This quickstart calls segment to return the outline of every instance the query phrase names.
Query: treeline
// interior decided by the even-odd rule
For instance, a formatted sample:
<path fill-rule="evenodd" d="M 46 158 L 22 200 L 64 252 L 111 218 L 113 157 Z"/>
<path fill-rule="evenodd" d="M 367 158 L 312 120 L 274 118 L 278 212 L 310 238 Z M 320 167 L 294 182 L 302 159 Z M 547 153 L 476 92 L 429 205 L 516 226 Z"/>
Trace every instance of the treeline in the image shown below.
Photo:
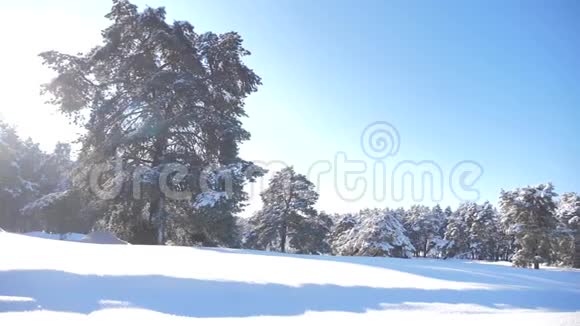
<path fill-rule="evenodd" d="M 165 244 L 237 247 L 307 254 L 447 258 L 513 261 L 516 266 L 537 266 L 541 263 L 573 266 L 575 257 L 575 239 L 580 233 L 580 196 L 575 193 L 556 194 L 552 185 L 548 183 L 501 192 L 498 209 L 490 203 L 463 202 L 454 210 L 450 207 L 414 205 L 409 208 L 366 209 L 356 213 L 329 215 L 314 208 L 319 196 L 313 184 L 303 175 L 297 173 L 290 167 L 276 173 L 262 194 L 263 208 L 248 219 L 237 217 L 238 211 L 225 208 L 219 204 L 220 200 L 210 205 L 193 205 L 191 210 L 172 214 L 167 222 Z M 133 243 L 152 244 L 157 242 L 155 225 L 150 223 L 143 211 L 133 210 L 133 199 L 121 196 L 121 199 L 100 200 L 76 187 L 71 177 L 80 165 L 70 159 L 71 145 L 58 143 L 52 153 L 46 153 L 30 140 L 22 141 L 9 126 L 0 122 L 0 227 L 8 231 L 23 232 L 41 230 L 53 233 L 79 232 L 84 233 L 97 229 L 108 230 Z"/>
<path fill-rule="evenodd" d="M 59 142 L 51 153 L 45 153 L 30 138 L 25 141 L 20 139 L 13 128 L 0 121 L 0 226 L 6 230 L 21 232 L 36 230 L 44 230 L 55 233 L 74 232 L 83 232 L 90 228 L 89 223 L 79 218 L 81 207 L 80 201 L 76 192 L 71 190 L 71 181 L 69 177 L 73 164 L 71 157 L 71 145 Z"/>
<path fill-rule="evenodd" d="M 575 193 L 567 193 L 558 197 L 551 184 L 542 184 L 501 192 L 498 211 L 489 201 L 484 203 L 464 202 L 456 209 L 415 205 L 407 209 L 367 209 L 351 214 L 339 214 L 330 216 L 324 213 L 318 213 L 312 208 L 318 196 L 312 184 L 301 175 L 295 173 L 291 167 L 276 174 L 262 196 L 264 208 L 249 220 L 246 226 L 245 246 L 249 248 L 321 254 L 375 256 L 449 258 L 460 258 L 480 260 L 498 260 L 513 261 L 516 266 L 538 268 L 540 263 L 564 265 L 574 265 L 574 243 L 580 229 L 580 197 Z"/>

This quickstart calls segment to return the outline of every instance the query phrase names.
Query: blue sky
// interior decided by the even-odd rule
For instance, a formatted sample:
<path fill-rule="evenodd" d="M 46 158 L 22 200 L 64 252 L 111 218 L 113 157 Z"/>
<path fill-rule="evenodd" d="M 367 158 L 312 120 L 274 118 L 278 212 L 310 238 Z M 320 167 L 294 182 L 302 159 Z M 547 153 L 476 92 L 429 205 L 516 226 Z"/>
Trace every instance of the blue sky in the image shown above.
<path fill-rule="evenodd" d="M 348 158 L 374 163 L 360 148 L 360 135 L 366 126 L 377 121 L 387 121 L 397 129 L 400 136 L 400 151 L 385 161 L 390 171 L 398 162 L 430 160 L 440 166 L 445 178 L 442 205 L 455 205 L 461 200 L 450 192 L 447 180 L 453 166 L 463 160 L 476 161 L 484 172 L 474 185 L 481 199 L 496 202 L 500 189 L 552 181 L 559 192 L 580 191 L 580 127 L 580 41 L 580 3 L 573 1 L 303 1 L 184 1 L 135 1 L 137 5 L 166 6 L 170 19 L 189 20 L 200 33 L 209 30 L 216 32 L 237 31 L 245 38 L 245 47 L 253 53 L 245 62 L 263 78 L 263 87 L 248 99 L 245 126 L 252 134 L 252 139 L 242 146 L 241 154 L 246 159 L 264 161 L 280 160 L 304 173 L 318 160 L 333 162 L 336 152 L 345 152 Z M 2 9 L 8 18 L 2 31 L 14 30 L 15 25 L 25 34 L 26 44 L 20 46 L 15 35 L 12 54 L 1 54 L 0 61 L 6 72 L 0 84 L 4 90 L 16 88 L 14 80 L 18 80 L 18 98 L 4 99 L 0 106 L 0 116 L 18 126 L 23 135 L 32 137 L 49 149 L 57 139 L 69 139 L 75 131 L 38 99 L 38 84 L 48 76 L 34 55 L 45 49 L 81 51 L 98 42 L 99 32 L 107 23 L 103 16 L 111 5 L 106 1 L 18 1 Z M 407 206 L 415 202 L 409 194 L 401 201 L 373 200 L 370 193 L 355 202 L 346 202 L 337 195 L 332 174 L 321 177 L 319 208 L 333 212 L 369 207 Z M 14 61 L 27 65 L 27 72 L 14 68 Z M 364 176 L 370 184 L 378 177 L 368 173 Z M 259 199 L 255 195 L 250 210 L 258 206 Z M 31 116 L 40 117 L 34 122 L 29 121 Z"/>

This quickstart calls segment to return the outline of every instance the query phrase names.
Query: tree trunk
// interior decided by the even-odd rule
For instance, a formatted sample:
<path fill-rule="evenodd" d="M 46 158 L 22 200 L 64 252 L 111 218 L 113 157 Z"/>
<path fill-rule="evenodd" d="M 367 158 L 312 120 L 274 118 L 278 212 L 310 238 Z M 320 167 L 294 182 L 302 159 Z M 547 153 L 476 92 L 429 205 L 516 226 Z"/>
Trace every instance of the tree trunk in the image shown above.
<path fill-rule="evenodd" d="M 574 258 L 573 267 L 576 268 L 580 268 L 580 231 L 576 231 L 578 232 L 575 232 L 575 238 L 574 247 L 575 245 Z"/>
<path fill-rule="evenodd" d="M 164 239 L 165 237 L 165 226 L 166 222 L 165 209 L 165 200 L 163 196 L 161 196 L 158 203 L 158 210 L 156 214 L 156 222 L 158 223 L 157 234 L 157 244 L 160 245 L 164 245 L 165 241 Z"/>
<path fill-rule="evenodd" d="M 281 239 L 280 244 L 280 251 L 283 253 L 285 253 L 287 233 L 287 226 L 285 222 L 284 222 L 281 229 L 280 235 Z"/>
<path fill-rule="evenodd" d="M 165 225 L 165 199 L 162 190 L 159 178 L 157 181 L 157 188 L 158 194 L 154 195 L 150 203 L 149 216 L 150 222 L 152 221 L 156 224 L 157 230 L 157 245 L 164 245 Z M 152 156 L 152 162 L 151 167 L 155 168 L 162 164 L 165 158 L 164 159 L 165 150 L 167 146 L 167 138 L 160 135 L 155 140 Z"/>

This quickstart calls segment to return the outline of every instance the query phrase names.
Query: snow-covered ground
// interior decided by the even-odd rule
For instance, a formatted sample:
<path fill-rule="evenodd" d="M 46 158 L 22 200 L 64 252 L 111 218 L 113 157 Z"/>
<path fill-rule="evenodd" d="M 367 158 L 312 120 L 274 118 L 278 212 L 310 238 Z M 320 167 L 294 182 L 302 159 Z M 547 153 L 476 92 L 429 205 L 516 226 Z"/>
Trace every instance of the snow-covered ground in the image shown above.
<path fill-rule="evenodd" d="M 49 233 L 42 231 L 32 231 L 34 232 L 28 232 L 23 234 L 29 236 L 30 236 L 47 239 L 58 240 L 75 241 L 79 241 L 86 236 L 84 234 L 76 233 L 57 234 Z"/>
<path fill-rule="evenodd" d="M 580 325 L 580 272 L 571 270 L 528 270 L 493 264 L 482 264 L 469 261 L 351 257 L 323 257 L 280 254 L 256 251 L 202 248 L 103 245 L 52 240 L 0 232 L 0 325 L 129 325 L 136 322 L 154 325 L 328 325 L 332 323 L 340 325 L 520 325 Z"/>

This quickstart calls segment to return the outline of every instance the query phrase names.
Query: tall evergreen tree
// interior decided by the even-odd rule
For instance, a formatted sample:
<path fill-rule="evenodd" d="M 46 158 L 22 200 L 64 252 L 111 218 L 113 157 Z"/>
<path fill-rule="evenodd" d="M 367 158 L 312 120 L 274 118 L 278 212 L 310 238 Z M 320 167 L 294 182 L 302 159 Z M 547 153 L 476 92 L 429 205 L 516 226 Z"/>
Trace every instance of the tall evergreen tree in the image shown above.
<path fill-rule="evenodd" d="M 291 242 L 297 250 L 301 246 L 297 241 L 301 237 L 300 232 L 305 232 L 306 226 L 318 216 L 314 206 L 318 198 L 314 185 L 303 175 L 296 173 L 292 167 L 287 167 L 276 173 L 270 181 L 267 189 L 261 195 L 264 207 L 251 218 L 252 230 L 248 240 L 250 246 L 266 249 L 273 249 L 277 246 L 280 252 L 286 252 L 289 239 L 297 238 Z"/>
<path fill-rule="evenodd" d="M 495 259 L 496 244 L 498 241 L 499 231 L 497 227 L 498 218 L 495 209 L 487 200 L 483 205 L 479 206 L 476 213 L 469 228 L 470 250 L 471 250 L 472 258 L 482 260 L 486 259 L 491 260 Z"/>
<path fill-rule="evenodd" d="M 556 195 L 552 183 L 535 185 L 507 191 L 501 190 L 500 203 L 503 221 L 508 227 L 508 231 L 514 235 L 518 249 L 513 259 L 515 266 L 527 267 L 531 265 L 538 270 L 540 262 L 551 262 L 552 240 L 557 225 L 557 221 L 554 214 L 555 208 L 554 198 Z"/>
<path fill-rule="evenodd" d="M 235 31 L 219 35 L 209 32 L 198 35 L 190 23 L 183 21 L 167 24 L 165 8 L 147 8 L 141 12 L 132 4 L 125 0 L 114 0 L 112 9 L 106 16 L 112 24 L 102 31 L 103 43 L 85 54 L 71 55 L 50 51 L 40 54 L 45 64 L 57 73 L 57 77 L 43 87 L 45 92 L 51 95 L 50 102 L 60 107 L 61 111 L 86 129 L 86 135 L 82 137 L 82 148 L 75 180 L 75 187 L 95 193 L 95 185 L 89 183 L 91 173 L 103 166 L 122 164 L 122 171 L 107 173 L 98 176 L 99 186 L 112 191 L 106 195 L 107 202 L 94 204 L 104 210 L 105 225 L 144 224 L 135 220 L 142 216 L 150 228 L 155 229 L 157 243 L 163 244 L 168 234 L 166 228 L 169 217 L 188 221 L 199 216 L 217 215 L 207 211 L 213 208 L 221 212 L 236 213 L 245 197 L 242 188 L 244 183 L 254 177 L 247 171 L 262 172 L 238 157 L 238 144 L 251 136 L 243 127 L 240 118 L 245 116 L 244 99 L 256 91 L 261 79 L 242 62 L 242 57 L 251 54 L 242 47 L 242 39 Z M 218 165 L 208 178 L 205 174 L 206 168 Z M 228 192 L 224 188 L 224 181 L 233 183 Z M 223 182 L 209 182 L 203 187 L 205 178 Z M 178 172 L 172 170 L 177 166 L 185 169 Z M 180 195 L 167 195 L 172 190 Z M 235 176 L 222 177 L 227 172 Z M 163 185 L 163 178 L 170 180 Z"/>
<path fill-rule="evenodd" d="M 429 242 L 427 256 L 431 257 L 440 258 L 444 256 L 444 252 L 448 242 L 444 239 L 447 226 L 448 222 L 448 213 L 451 214 L 451 210 L 447 213 L 441 209 L 440 205 L 436 204 L 431 211 L 432 218 L 437 228 L 436 233 L 433 234 Z"/>
<path fill-rule="evenodd" d="M 470 242 L 469 235 L 470 227 L 474 218 L 478 211 L 477 203 L 471 202 L 465 202 L 460 204 L 458 208 L 454 211 L 452 216 L 448 220 L 448 224 L 445 233 L 445 240 L 447 241 L 445 257 L 454 257 L 469 258 L 470 250 Z"/>

